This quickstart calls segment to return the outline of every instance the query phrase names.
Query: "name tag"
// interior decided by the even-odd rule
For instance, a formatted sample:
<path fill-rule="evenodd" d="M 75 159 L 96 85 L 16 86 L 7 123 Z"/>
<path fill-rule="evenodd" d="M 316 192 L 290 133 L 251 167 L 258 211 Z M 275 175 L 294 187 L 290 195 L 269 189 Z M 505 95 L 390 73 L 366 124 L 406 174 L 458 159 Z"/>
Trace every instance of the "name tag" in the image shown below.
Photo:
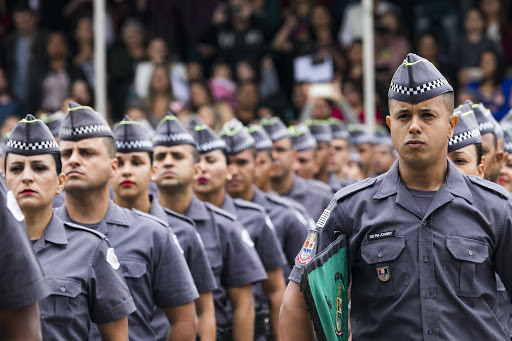
<path fill-rule="evenodd" d="M 368 233 L 367 235 L 367 239 L 368 241 L 372 241 L 396 236 L 396 230 L 394 230 L 390 231 L 377 233 Z"/>

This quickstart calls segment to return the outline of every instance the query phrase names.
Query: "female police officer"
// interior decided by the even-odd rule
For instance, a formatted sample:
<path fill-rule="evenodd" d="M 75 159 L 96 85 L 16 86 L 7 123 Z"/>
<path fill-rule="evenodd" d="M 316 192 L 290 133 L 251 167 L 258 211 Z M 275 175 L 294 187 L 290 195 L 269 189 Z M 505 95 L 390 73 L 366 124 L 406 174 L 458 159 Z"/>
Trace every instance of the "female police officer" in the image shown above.
<path fill-rule="evenodd" d="M 43 339 L 62 340 L 84 340 L 88 338 L 91 321 L 97 324 L 102 340 L 128 340 L 128 325 L 126 316 L 136 310 L 132 297 L 119 268 L 119 263 L 112 247 L 103 234 L 74 224 L 62 222 L 52 211 L 53 198 L 63 190 L 65 177 L 61 172 L 60 150 L 50 131 L 42 121 L 28 114 L 25 119 L 18 122 L 7 143 L 5 161 L 6 181 L 18 202 L 25 217 L 25 223 L 36 255 L 48 279 L 51 295 L 40 302 L 41 320 Z"/>

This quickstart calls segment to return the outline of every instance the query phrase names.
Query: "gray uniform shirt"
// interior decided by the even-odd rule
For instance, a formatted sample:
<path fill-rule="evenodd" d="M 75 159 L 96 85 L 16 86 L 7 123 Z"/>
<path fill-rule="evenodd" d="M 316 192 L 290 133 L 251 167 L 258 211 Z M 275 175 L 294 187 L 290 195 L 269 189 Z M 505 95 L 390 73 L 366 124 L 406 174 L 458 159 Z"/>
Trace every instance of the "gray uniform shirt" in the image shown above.
<path fill-rule="evenodd" d="M 500 275 L 508 292 L 512 291 L 512 269 L 509 263 L 512 246 L 512 202 L 509 194 L 499 186 L 474 176 L 467 176 L 458 171 L 449 160 L 446 180 L 434 197 L 424 216 L 407 189 L 399 179 L 397 161 L 387 173 L 373 179 L 368 179 L 345 188 L 337 193 L 317 223 L 317 231 L 311 231 L 302 251 L 297 257 L 297 263 L 289 279 L 299 282 L 302 263 L 307 263 L 313 255 L 326 248 L 340 233 L 348 236 L 349 264 L 352 276 L 352 298 L 351 325 L 354 340 L 403 339 L 405 335 L 409 340 L 499 340 L 507 338 L 492 310 L 496 303 L 496 288 L 495 271 Z"/>
<path fill-rule="evenodd" d="M 25 306 L 38 301 L 49 295 L 50 291 L 40 266 L 32 250 L 24 224 L 22 222 L 23 216 L 12 192 L 7 190 L 3 179 L 0 179 L 0 204 L 2 208 L 0 211 L 0 248 L 0 277 L 0 311 L 14 309 Z"/>
<path fill-rule="evenodd" d="M 178 306 L 192 301 L 197 298 L 198 294 L 183 256 L 164 225 L 151 216 L 135 210 L 129 210 L 120 207 L 111 201 L 108 210 L 103 220 L 97 225 L 96 230 L 106 235 L 113 246 L 121 264 L 121 268 L 138 310 L 128 317 L 130 340 L 150 340 L 155 339 L 154 332 L 150 324 L 154 314 L 154 306 L 161 308 L 168 308 Z M 65 221 L 70 221 L 65 204 L 55 211 L 59 217 Z"/>
<path fill-rule="evenodd" d="M 43 340 L 84 340 L 88 338 L 91 321 L 97 324 L 111 323 L 135 311 L 135 304 L 121 272 L 114 250 L 105 236 L 98 232 L 73 224 L 63 222 L 54 214 L 44 233 L 33 245 L 33 249 L 48 279 L 51 295 L 39 302 Z"/>
<path fill-rule="evenodd" d="M 329 203 L 332 197 L 332 192 L 329 186 L 324 185 L 328 187 L 323 189 L 317 183 L 308 181 L 295 175 L 293 177 L 293 183 L 289 192 L 281 194 L 284 196 L 292 198 L 307 208 L 310 215 L 314 220 L 318 219 L 321 215 L 324 209 Z"/>
<path fill-rule="evenodd" d="M 196 228 L 202 239 L 217 283 L 217 288 L 213 292 L 215 308 L 215 312 L 217 329 L 222 330 L 231 325 L 232 315 L 227 289 L 255 283 L 267 278 L 266 273 L 250 239 L 243 238 L 242 233 L 244 229 L 233 215 L 208 203 L 203 203 L 194 196 L 187 210 L 186 215 L 194 220 Z"/>

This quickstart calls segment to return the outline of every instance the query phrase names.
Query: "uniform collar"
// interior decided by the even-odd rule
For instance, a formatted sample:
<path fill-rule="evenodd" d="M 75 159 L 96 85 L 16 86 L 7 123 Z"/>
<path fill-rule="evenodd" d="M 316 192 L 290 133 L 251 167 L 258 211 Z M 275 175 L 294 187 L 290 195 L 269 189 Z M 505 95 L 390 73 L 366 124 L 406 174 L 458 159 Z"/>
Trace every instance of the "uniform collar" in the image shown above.
<path fill-rule="evenodd" d="M 447 159 L 448 166 L 446 180 L 435 195 L 426 215 L 427 216 L 437 208 L 452 200 L 454 195 L 460 197 L 472 204 L 473 200 L 471 192 L 465 180 L 464 176 L 451 161 Z M 382 199 L 397 194 L 397 198 L 396 202 L 418 216 L 419 210 L 411 195 L 403 183 L 399 180 L 398 165 L 398 159 L 393 165 L 388 172 L 382 175 L 382 181 L 379 189 L 373 198 L 376 199 Z"/>
<path fill-rule="evenodd" d="M 56 215 L 57 214 L 52 214 L 52 217 L 42 236 L 34 244 L 33 248 L 36 253 L 44 249 L 46 242 L 49 242 L 55 244 L 64 245 L 68 244 L 66 232 L 64 224 Z"/>
<path fill-rule="evenodd" d="M 166 222 L 167 222 L 167 217 L 163 207 L 161 205 L 156 197 L 150 194 L 149 197 L 151 203 L 151 207 L 149 211 L 149 215 L 150 214 Z"/>
<path fill-rule="evenodd" d="M 222 209 L 236 216 L 237 213 L 236 210 L 235 204 L 233 198 L 231 197 L 227 194 L 225 194 L 225 197 L 222 205 L 221 206 Z"/>
<path fill-rule="evenodd" d="M 253 190 L 254 194 L 253 198 L 253 202 L 263 206 L 263 204 L 266 200 L 264 194 L 257 186 L 253 186 Z"/>
<path fill-rule="evenodd" d="M 196 221 L 197 220 L 208 220 L 209 218 L 208 211 L 204 203 L 202 202 L 194 196 L 192 196 L 192 199 L 190 204 L 187 210 L 185 215 Z"/>
<path fill-rule="evenodd" d="M 302 193 L 306 190 L 307 184 L 306 185 L 306 180 L 294 174 L 293 175 L 293 180 L 291 188 L 285 195 L 288 196 L 298 195 Z"/>
<path fill-rule="evenodd" d="M 98 223 L 98 228 L 97 230 L 105 234 L 99 227 L 105 222 L 109 224 L 114 224 L 123 226 L 128 227 L 129 223 L 125 213 L 122 208 L 117 205 L 111 200 L 109 202 L 109 207 L 104 218 Z M 68 214 L 65 204 L 60 207 L 55 210 L 55 211 L 63 221 L 72 221 Z"/>

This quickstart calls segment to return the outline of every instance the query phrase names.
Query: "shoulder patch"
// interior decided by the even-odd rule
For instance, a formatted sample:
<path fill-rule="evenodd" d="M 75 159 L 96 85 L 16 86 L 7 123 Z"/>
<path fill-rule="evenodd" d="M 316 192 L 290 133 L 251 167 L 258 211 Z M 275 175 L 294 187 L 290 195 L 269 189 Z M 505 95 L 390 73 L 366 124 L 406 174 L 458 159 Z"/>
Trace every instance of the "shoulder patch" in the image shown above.
<path fill-rule="evenodd" d="M 187 222 L 188 223 L 194 226 L 196 226 L 195 225 L 194 221 L 190 218 L 186 216 L 173 211 L 167 208 L 163 208 L 166 213 L 167 214 L 171 215 L 176 218 Z"/>
<path fill-rule="evenodd" d="M 100 232 L 93 229 L 82 226 L 81 225 L 65 221 L 63 221 L 63 222 L 66 227 L 91 233 L 97 236 L 102 239 L 106 239 L 106 236 Z"/>
<path fill-rule="evenodd" d="M 358 182 L 345 187 L 340 190 L 335 194 L 333 199 L 337 201 L 346 197 L 362 190 L 366 188 L 374 185 L 376 181 L 376 178 L 368 178 Z"/>
<path fill-rule="evenodd" d="M 213 204 L 206 202 L 205 201 L 205 205 L 209 210 L 221 215 L 229 219 L 229 220 L 236 221 L 236 217 L 230 213 L 213 205 Z"/>
<path fill-rule="evenodd" d="M 487 189 L 501 196 L 502 198 L 507 199 L 510 197 L 510 193 L 507 191 L 502 187 L 496 184 L 476 176 L 472 175 L 467 175 L 468 179 L 475 184 L 479 185 L 479 186 Z"/>
<path fill-rule="evenodd" d="M 152 220 L 157 222 L 163 226 L 166 227 L 170 226 L 167 223 L 160 219 L 154 216 L 136 209 L 132 207 L 131 211 L 138 215 Z"/>
<path fill-rule="evenodd" d="M 252 202 L 247 201 L 242 199 L 236 198 L 234 200 L 234 204 L 237 206 L 254 210 L 258 211 L 261 213 L 266 213 L 265 209 L 261 206 Z"/>

